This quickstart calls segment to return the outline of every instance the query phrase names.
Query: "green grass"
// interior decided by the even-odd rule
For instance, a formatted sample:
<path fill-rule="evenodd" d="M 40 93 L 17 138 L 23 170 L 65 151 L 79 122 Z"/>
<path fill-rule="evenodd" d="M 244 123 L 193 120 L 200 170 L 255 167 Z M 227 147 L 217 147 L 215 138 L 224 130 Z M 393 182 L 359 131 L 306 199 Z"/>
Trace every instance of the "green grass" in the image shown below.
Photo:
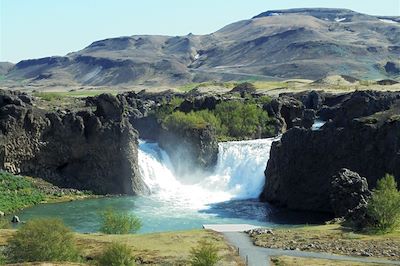
<path fill-rule="evenodd" d="M 102 255 L 109 245 L 116 242 L 125 244 L 133 250 L 133 254 L 142 265 L 187 265 L 190 258 L 190 251 L 198 245 L 199 241 L 206 240 L 216 245 L 218 249 L 218 254 L 221 258 L 220 265 L 236 265 L 240 266 L 244 265 L 238 256 L 237 251 L 226 243 L 223 236 L 215 232 L 204 230 L 189 230 L 187 231 L 165 232 L 161 233 L 126 235 L 83 234 L 75 233 L 75 238 L 79 249 L 82 256 L 97 259 Z M 18 231 L 14 230 L 0 230 L 0 246 L 5 246 L 10 238 Z M 63 265 L 77 265 L 71 264 L 63 263 Z"/>
<path fill-rule="evenodd" d="M 70 91 L 50 92 L 37 92 L 33 93 L 33 95 L 42 99 L 42 100 L 49 101 L 61 101 L 68 97 L 81 98 L 86 97 L 95 96 L 99 95 L 103 93 L 109 93 L 115 95 L 119 93 L 117 90 L 72 90 Z"/>
<path fill-rule="evenodd" d="M 0 210 L 6 213 L 10 213 L 17 210 L 34 205 L 39 203 L 45 199 L 45 195 L 36 188 L 31 181 L 24 177 L 20 176 L 16 176 L 6 172 L 0 172 Z"/>
<path fill-rule="evenodd" d="M 236 82 L 224 82 L 208 81 L 210 82 L 193 83 L 189 83 L 181 86 L 177 88 L 179 91 L 186 92 L 190 91 L 196 88 L 215 87 L 220 87 L 228 89 L 232 89 L 233 88 L 238 84 L 240 83 Z"/>

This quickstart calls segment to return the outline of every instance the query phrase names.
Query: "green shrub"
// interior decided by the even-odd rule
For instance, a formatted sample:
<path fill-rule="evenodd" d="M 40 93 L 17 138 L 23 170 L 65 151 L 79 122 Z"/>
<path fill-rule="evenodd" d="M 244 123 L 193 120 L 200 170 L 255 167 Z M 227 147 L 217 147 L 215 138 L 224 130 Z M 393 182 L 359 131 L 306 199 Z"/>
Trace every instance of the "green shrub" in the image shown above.
<path fill-rule="evenodd" d="M 158 119 L 163 120 L 169 115 L 173 113 L 181 104 L 184 100 L 184 99 L 176 97 L 173 97 L 168 101 L 164 98 L 161 103 L 161 104 L 155 112 L 155 115 Z"/>
<path fill-rule="evenodd" d="M 222 131 L 221 122 L 211 111 L 207 110 L 201 110 L 201 111 L 186 113 L 179 111 L 174 112 L 166 117 L 163 122 L 163 126 L 169 130 L 178 131 L 184 130 L 192 128 L 196 128 L 199 129 L 204 128 L 207 126 L 211 126 L 217 131 Z"/>
<path fill-rule="evenodd" d="M 400 193 L 397 188 L 397 183 L 392 175 L 386 174 L 384 178 L 378 180 L 376 189 L 374 190 L 371 198 L 368 202 L 368 214 L 376 221 L 372 229 L 376 230 L 379 232 L 388 232 L 392 231 L 399 225 L 400 217 Z"/>
<path fill-rule="evenodd" d="M 0 265 L 6 265 L 7 261 L 7 259 L 5 255 L 1 252 L 1 249 L 0 251 Z"/>
<path fill-rule="evenodd" d="M 212 266 L 217 264 L 217 262 L 221 260 L 221 258 L 218 254 L 218 248 L 212 243 L 207 241 L 201 240 L 203 241 L 200 241 L 197 247 L 193 248 L 190 252 L 190 264 L 193 266 Z"/>
<path fill-rule="evenodd" d="M 100 231 L 106 234 L 121 234 L 136 233 L 141 227 L 141 222 L 139 218 L 132 214 L 122 212 L 118 212 L 108 209 L 101 213 L 101 226 Z"/>
<path fill-rule="evenodd" d="M 116 243 L 112 243 L 104 252 L 100 257 L 98 261 L 100 266 L 132 266 L 136 265 L 134 254 L 133 256 L 132 251 L 126 244 Z"/>
<path fill-rule="evenodd" d="M 61 220 L 57 219 L 46 219 L 42 218 L 29 221 L 18 230 L 14 236 L 10 239 L 8 244 L 10 257 L 11 261 L 20 262 L 45 261 L 78 261 L 78 253 L 75 244 L 74 234 L 65 226 Z"/>
<path fill-rule="evenodd" d="M 259 135 L 264 136 L 268 136 L 272 134 L 271 129 L 271 120 L 266 112 L 265 112 L 255 104 L 251 103 L 247 104 L 237 101 L 232 101 L 228 102 L 224 102 L 217 105 L 215 111 L 216 116 L 221 120 L 223 127 L 226 127 L 227 133 L 229 136 L 240 139 L 246 138 L 250 138 L 255 137 Z"/>
<path fill-rule="evenodd" d="M 44 195 L 25 177 L 13 175 L 9 173 L 2 171 L 0 174 L 0 211 L 7 213 L 37 204 L 44 200 Z"/>

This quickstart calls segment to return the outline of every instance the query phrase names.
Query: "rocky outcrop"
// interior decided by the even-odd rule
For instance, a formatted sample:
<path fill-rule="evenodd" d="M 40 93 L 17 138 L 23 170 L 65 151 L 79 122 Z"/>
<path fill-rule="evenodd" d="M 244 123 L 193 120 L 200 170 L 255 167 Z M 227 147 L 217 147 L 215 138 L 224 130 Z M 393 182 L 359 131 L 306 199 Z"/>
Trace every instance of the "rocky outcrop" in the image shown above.
<path fill-rule="evenodd" d="M 315 110 L 311 109 L 306 109 L 303 103 L 297 99 L 291 96 L 286 96 L 284 95 L 274 99 L 269 103 L 265 104 L 263 108 L 267 111 L 269 116 L 276 118 L 276 130 L 277 134 L 285 132 L 289 129 L 296 126 L 306 128 L 310 128 L 314 122 L 316 116 L 315 114 Z"/>
<path fill-rule="evenodd" d="M 216 164 L 218 152 L 218 144 L 215 131 L 212 127 L 208 126 L 204 128 L 191 128 L 178 131 L 173 131 L 163 130 L 159 138 L 159 144 L 169 155 L 174 166 L 174 168 L 178 175 L 183 176 L 188 176 L 196 174 L 200 175 L 206 171 L 211 171 Z"/>
<path fill-rule="evenodd" d="M 350 212 L 356 208 L 360 208 L 360 206 L 366 206 L 368 199 L 371 195 L 371 193 L 368 188 L 368 184 L 366 179 L 362 177 L 357 173 L 353 172 L 348 169 L 343 168 L 333 177 L 333 181 L 331 182 L 330 201 L 335 217 L 342 217 L 347 216 Z"/>
<path fill-rule="evenodd" d="M 137 162 L 137 132 L 133 129 L 126 116 L 123 102 L 111 95 L 102 95 L 91 100 L 93 101 L 96 111 L 84 110 L 74 112 L 68 111 L 52 112 L 48 113 L 35 107 L 30 104 L 27 95 L 15 92 L 8 92 L 2 91 L 0 97 L 0 168 L 16 174 L 21 174 L 40 177 L 61 187 L 89 190 L 101 194 L 132 194 L 146 190 L 139 177 Z"/>
<path fill-rule="evenodd" d="M 331 187 L 332 177 L 342 168 L 347 168 L 358 173 L 366 178 L 368 183 L 372 188 L 376 185 L 376 181 L 387 173 L 393 174 L 400 183 L 400 120 L 398 115 L 400 111 L 400 104 L 395 93 L 391 95 L 384 93 L 379 97 L 375 94 L 366 93 L 364 100 L 360 101 L 361 92 L 355 92 L 348 101 L 344 101 L 342 110 L 338 111 L 334 121 L 326 124 L 321 130 L 313 131 L 295 127 L 284 134 L 280 141 L 273 143 L 270 156 L 265 173 L 266 177 L 266 186 L 260 198 L 293 209 L 333 212 L 329 195 Z M 343 117 L 345 113 L 349 117 Z"/>

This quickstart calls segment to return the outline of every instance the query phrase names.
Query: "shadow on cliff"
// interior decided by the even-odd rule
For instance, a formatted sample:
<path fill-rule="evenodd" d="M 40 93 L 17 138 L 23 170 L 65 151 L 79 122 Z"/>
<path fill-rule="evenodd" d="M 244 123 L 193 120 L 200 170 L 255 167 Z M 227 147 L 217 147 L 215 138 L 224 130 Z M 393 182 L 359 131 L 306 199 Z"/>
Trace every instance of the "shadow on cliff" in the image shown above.
<path fill-rule="evenodd" d="M 220 218 L 243 219 L 247 219 L 250 217 L 255 220 L 262 222 L 269 222 L 277 224 L 319 224 L 332 219 L 334 217 L 327 213 L 298 211 L 291 211 L 286 209 L 275 207 L 267 203 L 261 202 L 256 199 L 250 199 L 248 200 L 234 200 L 218 203 L 210 204 L 208 209 L 199 211 L 202 213 L 213 214 Z"/>

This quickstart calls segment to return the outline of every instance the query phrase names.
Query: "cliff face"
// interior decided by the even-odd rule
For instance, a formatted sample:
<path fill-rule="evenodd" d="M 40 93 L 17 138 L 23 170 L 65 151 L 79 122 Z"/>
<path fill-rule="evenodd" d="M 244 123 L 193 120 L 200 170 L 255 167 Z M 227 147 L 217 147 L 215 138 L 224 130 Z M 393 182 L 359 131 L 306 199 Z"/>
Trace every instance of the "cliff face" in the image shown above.
<path fill-rule="evenodd" d="M 0 168 L 14 173 L 41 177 L 60 186 L 89 190 L 101 194 L 131 194 L 142 191 L 145 189 L 139 178 L 137 162 L 137 133 L 124 115 L 124 109 L 120 100 L 110 95 L 102 95 L 96 98 L 95 105 L 96 109 L 95 113 L 89 110 L 76 112 L 56 112 L 48 113 L 33 106 L 30 99 L 27 95 L 2 91 L 0 97 Z"/>
<path fill-rule="evenodd" d="M 329 122 L 320 130 L 314 131 L 298 128 L 294 128 L 285 133 L 280 140 L 273 144 L 269 161 L 265 170 L 266 184 L 261 199 L 293 209 L 332 212 L 329 198 L 333 176 L 342 168 L 347 168 L 358 173 L 366 178 L 370 187 L 374 188 L 377 180 L 387 173 L 393 174 L 400 183 L 400 102 L 395 94 L 364 93 L 356 92 L 350 98 L 339 104 L 342 108 L 338 108 L 333 121 Z"/>

